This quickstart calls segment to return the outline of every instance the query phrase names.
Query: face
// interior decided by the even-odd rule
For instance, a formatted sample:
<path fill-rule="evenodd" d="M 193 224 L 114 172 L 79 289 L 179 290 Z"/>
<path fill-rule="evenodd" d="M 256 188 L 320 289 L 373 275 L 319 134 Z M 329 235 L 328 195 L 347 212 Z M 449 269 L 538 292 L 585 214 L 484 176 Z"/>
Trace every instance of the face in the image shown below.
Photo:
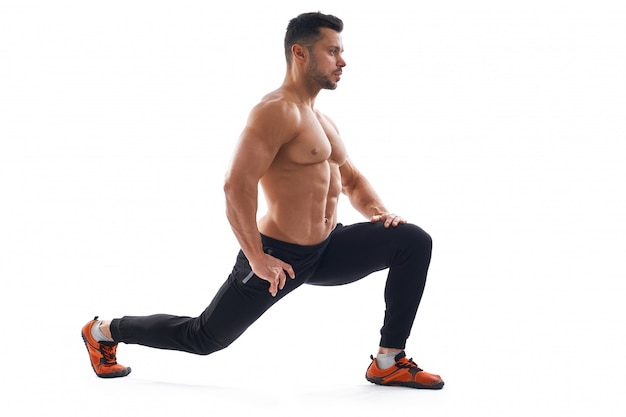
<path fill-rule="evenodd" d="M 346 64 L 342 57 L 343 46 L 340 34 L 332 29 L 322 27 L 321 32 L 323 37 L 314 44 L 311 50 L 308 69 L 307 73 L 311 81 L 317 84 L 321 88 L 333 90 L 337 88 L 337 84 L 340 79 L 342 73 L 342 69 Z"/>

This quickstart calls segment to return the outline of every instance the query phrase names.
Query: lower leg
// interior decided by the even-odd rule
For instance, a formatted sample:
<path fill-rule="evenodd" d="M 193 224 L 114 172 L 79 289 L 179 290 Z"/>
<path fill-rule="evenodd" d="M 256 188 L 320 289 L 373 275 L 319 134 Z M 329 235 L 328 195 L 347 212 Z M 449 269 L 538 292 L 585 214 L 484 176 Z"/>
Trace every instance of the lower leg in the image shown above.
<path fill-rule="evenodd" d="M 384 322 L 381 332 L 381 338 L 380 345 L 382 350 L 399 351 L 403 350 L 412 328 L 425 286 L 429 267 L 432 247 L 432 241 L 429 235 L 422 230 L 416 227 L 403 235 L 404 239 L 398 242 L 404 245 L 398 249 L 390 267 L 385 288 L 385 297 L 386 307 Z"/>
<path fill-rule="evenodd" d="M 251 280 L 245 284 L 242 282 L 250 270 L 246 260 L 244 266 L 243 261 L 234 268 L 233 273 L 221 287 L 208 307 L 197 317 L 178 316 L 165 314 L 157 314 L 146 316 L 126 316 L 103 323 L 103 334 L 110 334 L 114 341 L 129 344 L 136 344 L 156 348 L 181 351 L 202 355 L 207 355 L 227 347 L 236 339 L 271 306 L 297 286 L 290 281 L 290 288 L 285 287 L 279 297 L 271 297 L 267 292 L 267 283 L 261 279 Z"/>

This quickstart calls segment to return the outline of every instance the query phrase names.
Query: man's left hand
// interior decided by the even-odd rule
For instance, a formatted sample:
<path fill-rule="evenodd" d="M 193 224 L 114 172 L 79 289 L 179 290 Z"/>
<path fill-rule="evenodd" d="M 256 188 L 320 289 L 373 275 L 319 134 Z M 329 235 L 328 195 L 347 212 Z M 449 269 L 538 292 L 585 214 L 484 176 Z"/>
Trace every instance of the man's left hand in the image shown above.
<path fill-rule="evenodd" d="M 399 224 L 404 224 L 408 222 L 402 217 L 392 213 L 384 213 L 379 215 L 375 215 L 370 218 L 370 222 L 374 223 L 377 222 L 384 222 L 384 228 L 388 228 L 391 226 L 395 227 Z"/>

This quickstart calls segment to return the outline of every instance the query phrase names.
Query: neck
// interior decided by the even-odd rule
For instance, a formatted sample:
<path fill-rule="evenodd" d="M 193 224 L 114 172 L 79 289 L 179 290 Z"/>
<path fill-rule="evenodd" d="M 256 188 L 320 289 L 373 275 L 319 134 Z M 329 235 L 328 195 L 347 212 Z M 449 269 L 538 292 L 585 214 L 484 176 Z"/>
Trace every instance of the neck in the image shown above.
<path fill-rule="evenodd" d="M 298 72 L 297 69 L 292 68 L 288 69 L 281 88 L 286 91 L 290 92 L 296 100 L 313 108 L 315 103 L 315 100 L 321 89 L 319 86 L 315 86 L 309 83 L 304 75 Z"/>

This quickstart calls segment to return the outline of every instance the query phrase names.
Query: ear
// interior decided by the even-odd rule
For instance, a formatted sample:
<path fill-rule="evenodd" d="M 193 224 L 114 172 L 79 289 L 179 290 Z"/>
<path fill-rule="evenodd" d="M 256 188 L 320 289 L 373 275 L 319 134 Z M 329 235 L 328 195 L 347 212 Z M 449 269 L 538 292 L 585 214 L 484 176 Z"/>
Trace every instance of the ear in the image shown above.
<path fill-rule="evenodd" d="M 308 52 L 307 48 L 299 44 L 294 44 L 291 49 L 292 55 L 294 59 L 295 60 L 299 62 L 304 62 L 306 58 L 306 55 Z"/>

